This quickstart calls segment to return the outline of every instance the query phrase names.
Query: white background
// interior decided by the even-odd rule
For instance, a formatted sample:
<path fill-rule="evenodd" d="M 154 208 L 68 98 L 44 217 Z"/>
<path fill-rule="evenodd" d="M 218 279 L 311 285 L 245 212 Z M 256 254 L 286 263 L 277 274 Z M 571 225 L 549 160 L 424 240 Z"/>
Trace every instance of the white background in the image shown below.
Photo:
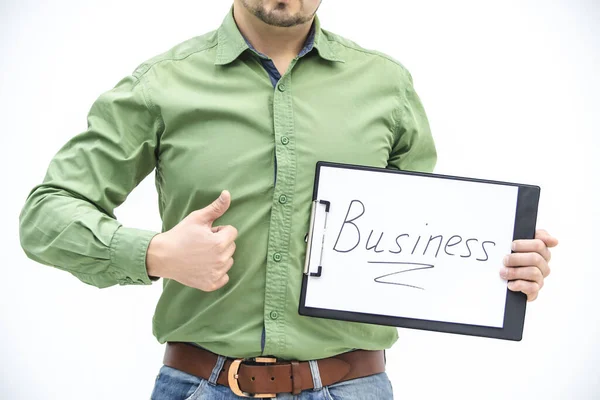
<path fill-rule="evenodd" d="M 413 74 L 415 85 L 426 107 L 439 151 L 439 162 L 435 172 L 538 184 L 542 189 L 538 226 L 546 228 L 562 241 L 553 253 L 552 272 L 538 300 L 529 305 L 523 342 L 518 343 L 400 329 L 400 340 L 388 354 L 388 369 L 398 399 L 590 399 L 600 397 L 599 295 L 596 289 L 600 275 L 593 230 L 599 222 L 598 172 L 600 88 L 600 5 L 597 0 L 519 1 L 432 0 L 404 1 L 324 1 L 320 13 L 324 28 L 349 37 L 365 47 L 381 50 L 400 60 Z M 0 295 L 0 397 L 8 399 L 148 399 L 161 362 L 163 349 L 151 335 L 151 319 L 162 285 L 117 287 L 100 290 L 82 283 L 69 274 L 28 260 L 18 245 L 18 214 L 29 190 L 42 180 L 49 160 L 66 140 L 86 128 L 86 115 L 93 101 L 145 60 L 182 41 L 218 27 L 229 8 L 229 1 L 49 1 L 0 1 L 0 107 L 2 134 L 1 245 L 3 274 Z M 126 226 L 160 230 L 156 196 L 151 174 L 116 213 Z"/>

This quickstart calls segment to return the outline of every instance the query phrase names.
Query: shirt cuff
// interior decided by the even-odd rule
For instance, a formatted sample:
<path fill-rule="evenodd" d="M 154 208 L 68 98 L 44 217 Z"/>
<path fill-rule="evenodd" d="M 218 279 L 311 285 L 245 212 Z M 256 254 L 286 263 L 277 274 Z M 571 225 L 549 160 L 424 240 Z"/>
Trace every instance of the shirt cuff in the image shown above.
<path fill-rule="evenodd" d="M 120 226 L 114 233 L 110 246 L 111 267 L 116 274 L 117 281 L 120 285 L 139 284 L 149 285 L 159 277 L 150 277 L 147 272 L 146 261 L 146 256 L 148 247 L 151 240 L 158 232 Z"/>

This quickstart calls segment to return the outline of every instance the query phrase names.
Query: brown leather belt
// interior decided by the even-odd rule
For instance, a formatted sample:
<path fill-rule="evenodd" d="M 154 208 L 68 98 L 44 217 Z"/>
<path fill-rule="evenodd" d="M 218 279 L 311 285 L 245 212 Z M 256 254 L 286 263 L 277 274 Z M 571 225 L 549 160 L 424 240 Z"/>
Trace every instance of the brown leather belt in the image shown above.
<path fill-rule="evenodd" d="M 260 398 L 275 398 L 277 393 L 291 393 L 296 395 L 303 391 L 314 387 L 310 367 L 308 361 L 289 361 L 266 357 L 259 357 L 247 359 L 234 359 L 228 358 L 218 376 L 217 383 L 229 387 L 237 396 Z M 383 351 L 375 351 L 357 350 L 328 358 L 317 360 L 321 379 L 323 386 L 380 373 L 385 371 L 385 360 Z M 209 379 L 218 359 L 217 355 L 193 345 L 181 342 L 167 342 L 163 363 L 168 366 L 204 379 Z"/>

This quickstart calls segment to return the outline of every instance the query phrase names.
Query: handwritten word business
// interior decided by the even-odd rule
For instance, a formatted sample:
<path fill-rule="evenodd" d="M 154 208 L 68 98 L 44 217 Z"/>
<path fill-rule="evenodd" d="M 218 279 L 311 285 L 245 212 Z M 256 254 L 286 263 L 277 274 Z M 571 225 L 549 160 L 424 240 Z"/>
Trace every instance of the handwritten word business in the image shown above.
<path fill-rule="evenodd" d="M 443 235 L 430 235 L 429 239 L 421 242 L 422 236 L 420 235 L 415 240 L 408 232 L 396 235 L 393 248 L 387 249 L 389 253 L 398 254 L 405 252 L 403 245 L 412 244 L 411 255 L 415 254 L 420 243 L 423 248 L 422 253 L 423 256 L 432 254 L 434 250 L 436 259 L 443 247 L 444 253 L 449 256 L 459 256 L 463 258 L 476 257 L 476 260 L 483 262 L 489 260 L 488 251 L 490 246 L 496 246 L 495 242 L 488 240 L 482 240 L 475 238 L 469 238 L 465 240 L 462 236 L 456 234 L 445 239 Z M 333 250 L 342 253 L 348 253 L 358 248 L 363 240 L 363 236 L 357 222 L 367 211 L 363 202 L 359 200 L 352 200 L 349 205 L 346 216 L 338 234 Z M 364 245 L 366 250 L 381 253 L 386 250 L 379 247 L 384 237 L 390 235 L 384 232 L 381 232 L 378 239 L 372 243 L 372 238 L 375 232 L 372 228 Z M 350 242 L 350 245 L 345 248 L 341 248 L 340 238 L 343 236 L 347 239 L 343 242 Z M 460 255 L 455 252 L 460 249 Z M 435 243 L 430 248 L 431 242 Z M 486 245 L 489 247 L 486 251 Z M 411 245 L 406 248 L 410 249 Z"/>

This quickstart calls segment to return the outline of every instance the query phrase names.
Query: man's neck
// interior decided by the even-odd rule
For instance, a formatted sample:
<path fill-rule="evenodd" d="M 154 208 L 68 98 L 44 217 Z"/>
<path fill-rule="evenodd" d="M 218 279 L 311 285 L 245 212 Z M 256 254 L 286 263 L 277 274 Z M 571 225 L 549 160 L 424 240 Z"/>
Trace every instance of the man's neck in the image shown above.
<path fill-rule="evenodd" d="M 233 8 L 233 15 L 239 30 L 258 52 L 266 55 L 275 61 L 279 61 L 283 64 L 289 64 L 293 58 L 295 58 L 302 49 L 309 33 L 314 19 L 304 24 L 291 27 L 279 27 L 268 25 L 249 12 L 242 6 Z"/>

